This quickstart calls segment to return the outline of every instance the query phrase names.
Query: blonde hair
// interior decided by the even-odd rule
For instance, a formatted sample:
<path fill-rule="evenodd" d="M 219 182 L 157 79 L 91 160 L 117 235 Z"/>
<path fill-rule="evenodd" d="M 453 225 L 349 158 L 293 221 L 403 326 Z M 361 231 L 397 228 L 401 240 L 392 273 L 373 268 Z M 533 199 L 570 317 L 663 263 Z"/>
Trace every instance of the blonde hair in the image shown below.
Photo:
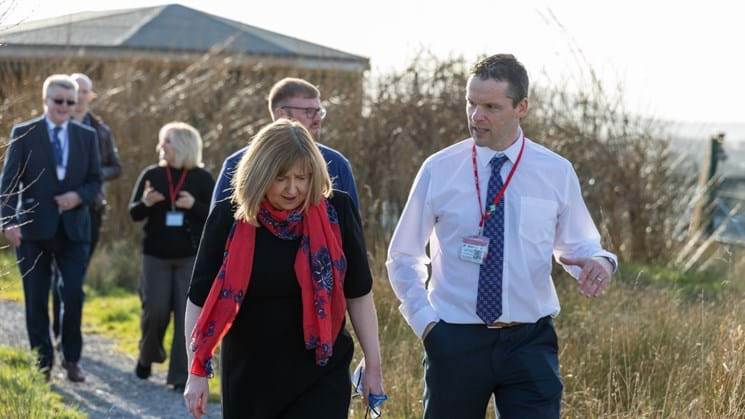
<path fill-rule="evenodd" d="M 198 131 L 190 125 L 182 122 L 172 122 L 164 125 L 160 130 L 158 143 L 156 150 L 160 148 L 168 137 L 175 152 L 175 160 L 173 163 L 173 168 L 181 168 L 190 169 L 196 167 L 203 167 L 202 156 L 202 139 Z M 165 167 L 168 163 L 162 159 L 159 164 Z"/>
<path fill-rule="evenodd" d="M 235 218 L 258 226 L 257 218 L 260 206 L 276 177 L 286 174 L 296 164 L 301 161 L 311 175 L 308 194 L 302 207 L 303 211 L 310 205 L 318 205 L 321 198 L 328 198 L 332 191 L 332 185 L 324 159 L 314 142 L 311 135 L 302 124 L 285 119 L 280 119 L 262 128 L 252 140 L 248 149 L 240 161 L 231 182 L 233 189 L 232 201 L 237 207 Z"/>

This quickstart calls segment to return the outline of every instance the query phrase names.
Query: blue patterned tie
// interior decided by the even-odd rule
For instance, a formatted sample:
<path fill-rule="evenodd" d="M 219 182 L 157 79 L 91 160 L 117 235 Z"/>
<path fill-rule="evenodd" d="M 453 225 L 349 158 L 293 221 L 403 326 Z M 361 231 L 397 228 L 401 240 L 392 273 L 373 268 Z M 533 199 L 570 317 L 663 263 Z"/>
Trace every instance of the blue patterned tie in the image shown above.
<path fill-rule="evenodd" d="M 504 250 L 504 206 L 506 196 L 504 195 L 486 220 L 483 234 L 490 239 L 487 257 L 480 266 L 476 314 L 487 324 L 495 322 L 500 316 L 502 312 L 502 281 Z M 494 199 L 502 187 L 503 183 L 500 173 L 501 168 L 507 160 L 506 156 L 495 156 L 489 162 L 492 169 L 487 191 L 487 211 L 492 204 Z"/>
<path fill-rule="evenodd" d="M 59 126 L 55 126 L 53 129 L 53 142 L 56 164 L 59 168 L 63 166 L 63 156 L 62 143 L 59 135 L 62 129 L 63 128 Z"/>

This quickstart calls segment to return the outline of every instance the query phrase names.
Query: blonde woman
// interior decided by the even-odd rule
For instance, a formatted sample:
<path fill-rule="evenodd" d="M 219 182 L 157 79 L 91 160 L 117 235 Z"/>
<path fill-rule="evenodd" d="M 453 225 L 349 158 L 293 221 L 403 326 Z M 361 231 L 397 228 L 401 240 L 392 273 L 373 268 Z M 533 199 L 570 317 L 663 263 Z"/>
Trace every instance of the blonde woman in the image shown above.
<path fill-rule="evenodd" d="M 221 368 L 223 415 L 227 418 L 277 418 L 316 417 L 328 419 L 347 418 L 350 399 L 349 367 L 353 354 L 353 341 L 344 326 L 347 311 L 362 348 L 366 367 L 362 393 L 383 394 L 377 319 L 371 290 L 372 282 L 359 216 L 348 193 L 331 190 L 331 182 L 323 158 L 307 130 L 299 123 L 281 119 L 259 131 L 242 158 L 232 181 L 234 189 L 231 201 L 218 202 L 208 218 L 197 259 L 187 302 L 186 333 L 190 334 L 190 373 L 184 397 L 186 405 L 196 418 L 204 414 L 208 390 L 207 378 L 212 375 L 214 349 L 221 340 Z"/>
<path fill-rule="evenodd" d="M 182 122 L 173 122 L 161 127 L 157 149 L 160 157 L 158 165 L 151 165 L 143 170 L 133 191 L 129 209 L 132 220 L 136 222 L 145 220 L 143 227 L 143 250 L 140 295 L 142 301 L 141 338 L 139 344 L 139 358 L 134 372 L 140 379 L 147 379 L 151 374 L 151 363 L 166 361 L 163 338 L 173 312 L 175 331 L 173 336 L 167 382 L 177 390 L 183 389 L 188 375 L 187 362 L 183 338 L 183 318 L 189 281 L 200 237 L 209 209 L 209 203 L 214 184 L 212 176 L 202 168 L 202 140 L 196 129 Z"/>

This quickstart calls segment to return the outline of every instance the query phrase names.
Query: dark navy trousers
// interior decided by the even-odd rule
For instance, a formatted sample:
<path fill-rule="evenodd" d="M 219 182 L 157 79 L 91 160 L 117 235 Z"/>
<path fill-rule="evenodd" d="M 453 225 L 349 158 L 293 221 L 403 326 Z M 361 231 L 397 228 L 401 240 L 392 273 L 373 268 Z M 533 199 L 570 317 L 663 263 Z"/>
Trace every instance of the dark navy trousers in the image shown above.
<path fill-rule="evenodd" d="M 90 244 L 86 242 L 77 242 L 69 240 L 64 231 L 64 227 L 61 223 L 54 238 L 48 240 L 36 241 L 24 240 L 16 250 L 16 255 L 23 281 L 27 330 L 31 348 L 38 351 L 40 369 L 52 367 L 54 360 L 53 349 L 50 336 L 49 313 L 49 298 L 52 279 L 53 263 L 61 273 L 62 280 L 59 289 L 62 301 L 61 330 L 61 345 L 64 359 L 70 362 L 79 362 L 82 350 L 81 320 L 84 295 L 82 285 L 89 257 Z"/>
<path fill-rule="evenodd" d="M 425 353 L 424 365 L 425 369 L 424 414 L 425 419 L 449 419 L 454 418 L 471 419 L 484 419 L 489 399 L 494 396 L 500 419 L 532 418 L 559 418 L 561 398 L 563 387 L 559 371 L 557 338 L 552 319 L 544 316 L 539 322 L 498 329 L 489 329 L 482 325 L 451 324 L 441 321 L 433 327 L 424 341 Z"/>

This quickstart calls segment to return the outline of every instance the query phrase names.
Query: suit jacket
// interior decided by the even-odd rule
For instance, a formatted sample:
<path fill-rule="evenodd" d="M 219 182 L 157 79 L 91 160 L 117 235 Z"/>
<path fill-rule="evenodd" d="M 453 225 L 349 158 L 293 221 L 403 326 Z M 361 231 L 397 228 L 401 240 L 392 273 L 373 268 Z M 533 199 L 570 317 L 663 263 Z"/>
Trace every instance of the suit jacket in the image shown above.
<path fill-rule="evenodd" d="M 23 240 L 47 240 L 55 237 L 61 216 L 67 237 L 72 241 L 89 242 L 91 234 L 91 224 L 88 206 L 93 203 L 101 188 L 102 180 L 96 132 L 90 128 L 72 121 L 68 123 L 69 154 L 65 178 L 61 181 L 57 179 L 55 158 L 45 117 L 41 117 L 14 126 L 11 132 L 1 179 L 2 203 L 1 211 L 3 227 L 12 224 L 21 224 Z M 70 191 L 77 192 L 83 203 L 77 207 L 60 213 L 53 197 Z"/>

